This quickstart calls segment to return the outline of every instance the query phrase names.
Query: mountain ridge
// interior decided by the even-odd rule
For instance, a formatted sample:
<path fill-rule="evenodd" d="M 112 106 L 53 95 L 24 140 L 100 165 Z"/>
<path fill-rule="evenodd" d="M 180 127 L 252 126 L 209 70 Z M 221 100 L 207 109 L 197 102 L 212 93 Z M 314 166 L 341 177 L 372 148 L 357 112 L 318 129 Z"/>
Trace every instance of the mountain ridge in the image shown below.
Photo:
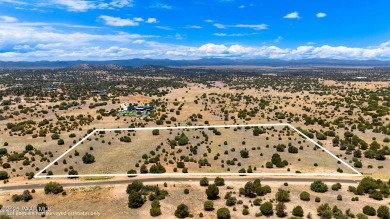
<path fill-rule="evenodd" d="M 146 65 L 165 66 L 198 66 L 237 65 L 260 66 L 272 66 L 276 67 L 281 66 L 344 66 L 358 67 L 360 66 L 375 67 L 390 67 L 390 60 L 350 60 L 328 59 L 309 59 L 291 60 L 269 59 L 233 59 L 213 58 L 189 60 L 154 59 L 145 59 L 135 58 L 137 59 L 118 60 L 96 61 L 86 61 L 82 60 L 68 61 L 35 61 L 31 62 L 27 61 L 0 61 L 0 68 L 63 68 L 85 64 L 106 66 L 110 65 L 115 66 L 132 66 L 134 67 Z"/>

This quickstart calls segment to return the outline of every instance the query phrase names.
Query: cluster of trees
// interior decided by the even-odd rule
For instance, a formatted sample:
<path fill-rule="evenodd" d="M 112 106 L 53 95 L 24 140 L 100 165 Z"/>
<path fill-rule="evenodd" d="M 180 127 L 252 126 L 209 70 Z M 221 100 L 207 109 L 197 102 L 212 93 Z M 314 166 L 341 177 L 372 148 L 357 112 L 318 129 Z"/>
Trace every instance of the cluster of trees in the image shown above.
<path fill-rule="evenodd" d="M 250 181 L 245 184 L 244 188 L 240 188 L 239 191 L 240 195 L 244 195 L 244 196 L 253 198 L 254 197 L 259 196 L 263 196 L 269 193 L 271 193 L 271 187 L 267 185 L 262 185 L 260 180 L 258 179 L 256 179 L 256 180 L 252 182 Z"/>
<path fill-rule="evenodd" d="M 12 198 L 13 202 L 17 202 L 22 201 L 27 202 L 32 199 L 33 199 L 33 198 L 29 191 L 27 190 L 26 190 L 21 194 L 20 195 L 16 194 L 12 195 Z"/>
<path fill-rule="evenodd" d="M 44 190 L 45 194 L 56 194 L 60 193 L 64 191 L 63 188 L 63 187 L 60 183 L 54 182 L 50 182 L 45 185 Z"/>
<path fill-rule="evenodd" d="M 390 179 L 389 182 L 384 182 L 380 179 L 376 180 L 370 177 L 366 177 L 362 179 L 357 187 L 351 186 L 349 187 L 349 191 L 355 194 L 356 195 L 363 195 L 368 194 L 370 198 L 377 200 L 381 200 L 384 198 L 388 198 L 390 193 Z"/>
<path fill-rule="evenodd" d="M 279 168 L 282 168 L 288 165 L 288 161 L 286 160 L 282 160 L 280 155 L 277 153 L 276 153 L 272 155 L 271 161 L 267 162 L 266 165 L 267 168 L 273 168 L 274 165 Z"/>
<path fill-rule="evenodd" d="M 385 206 L 379 206 L 377 210 L 375 208 L 368 205 L 367 205 L 363 207 L 362 211 L 365 215 L 372 216 L 378 216 L 380 218 L 385 219 L 389 219 L 390 217 L 390 212 L 389 207 Z"/>
<path fill-rule="evenodd" d="M 127 186 L 126 192 L 129 196 L 128 197 L 128 207 L 131 208 L 140 208 L 147 201 L 146 196 L 147 196 L 149 201 L 160 200 L 165 199 L 165 198 L 168 194 L 169 193 L 165 190 L 161 189 L 157 186 L 144 186 L 142 182 L 136 180 Z M 157 202 L 152 203 L 153 214 L 157 214 L 158 210 L 159 210 L 160 206 L 159 202 L 155 201 Z M 152 215 L 152 211 L 151 209 L 151 213 Z M 161 215 L 161 211 L 160 209 L 160 213 Z"/>

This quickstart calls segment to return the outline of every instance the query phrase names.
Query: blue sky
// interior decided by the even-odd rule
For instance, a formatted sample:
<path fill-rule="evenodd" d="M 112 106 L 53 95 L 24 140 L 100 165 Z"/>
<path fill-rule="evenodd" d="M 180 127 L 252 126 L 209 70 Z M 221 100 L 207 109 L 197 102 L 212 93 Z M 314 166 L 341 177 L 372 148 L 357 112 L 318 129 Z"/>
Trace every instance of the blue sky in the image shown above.
<path fill-rule="evenodd" d="M 267 58 L 290 59 L 317 58 L 355 59 L 369 59 L 390 60 L 390 1 L 386 0 L 367 1 L 359 0 L 244 0 L 209 0 L 205 1 L 169 0 L 44 0 L 0 0 L 0 60 L 8 61 L 63 60 L 101 60 L 143 58 L 194 59 L 212 57 L 237 58 Z"/>

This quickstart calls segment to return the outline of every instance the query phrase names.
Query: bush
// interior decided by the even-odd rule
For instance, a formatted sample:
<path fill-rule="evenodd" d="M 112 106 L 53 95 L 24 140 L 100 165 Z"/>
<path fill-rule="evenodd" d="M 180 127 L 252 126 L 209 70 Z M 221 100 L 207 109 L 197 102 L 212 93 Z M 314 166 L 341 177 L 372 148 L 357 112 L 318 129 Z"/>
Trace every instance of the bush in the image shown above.
<path fill-rule="evenodd" d="M 185 166 L 184 162 L 177 162 L 177 168 L 184 168 Z"/>
<path fill-rule="evenodd" d="M 230 219 L 231 217 L 230 212 L 228 208 L 221 208 L 217 210 L 217 218 L 220 219 Z"/>
<path fill-rule="evenodd" d="M 249 181 L 249 182 L 246 183 L 244 187 L 244 195 L 247 197 L 256 197 L 256 187 L 253 183 Z"/>
<path fill-rule="evenodd" d="M 300 199 L 304 201 L 310 201 L 310 194 L 308 192 L 304 191 L 300 193 Z"/>
<path fill-rule="evenodd" d="M 326 184 L 319 180 L 317 180 L 313 182 L 310 187 L 312 191 L 319 193 L 324 193 L 328 191 L 328 188 Z"/>
<path fill-rule="evenodd" d="M 372 207 L 367 205 L 368 206 L 364 206 L 363 209 L 363 213 L 369 216 L 374 216 L 376 215 L 376 211 L 375 208 Z"/>
<path fill-rule="evenodd" d="M 13 202 L 18 202 L 24 200 L 22 201 L 27 202 L 33 198 L 29 191 L 27 190 L 25 190 L 21 195 L 17 195 L 17 194 L 12 195 L 12 198 Z"/>
<path fill-rule="evenodd" d="M 208 199 L 213 200 L 217 199 L 219 194 L 219 190 L 217 186 L 214 184 L 210 184 L 206 190 L 206 194 Z"/>
<path fill-rule="evenodd" d="M 207 177 L 203 177 L 200 181 L 200 186 L 208 186 L 209 185 L 209 181 Z"/>
<path fill-rule="evenodd" d="M 243 215 L 248 215 L 249 213 L 249 212 L 248 208 L 244 208 L 242 212 Z"/>
<path fill-rule="evenodd" d="M 133 169 L 132 169 L 128 171 L 127 174 L 137 174 L 137 171 Z M 127 176 L 130 177 L 136 177 L 134 176 Z"/>
<path fill-rule="evenodd" d="M 150 210 L 150 214 L 152 217 L 156 217 L 162 214 L 161 211 L 161 209 L 159 208 L 151 208 Z"/>
<path fill-rule="evenodd" d="M 339 194 L 337 197 L 338 202 L 339 201 L 342 201 L 342 195 Z"/>
<path fill-rule="evenodd" d="M 224 179 L 219 177 L 216 177 L 214 182 L 216 186 L 224 186 L 225 184 L 224 183 Z"/>
<path fill-rule="evenodd" d="M 179 139 L 178 142 L 179 145 L 182 146 L 188 144 L 189 140 L 187 136 L 183 134 L 182 134 Z"/>
<path fill-rule="evenodd" d="M 257 198 L 253 201 L 253 205 L 258 206 L 260 206 L 261 202 L 261 199 Z"/>
<path fill-rule="evenodd" d="M 0 157 L 3 155 L 7 154 L 7 149 L 5 148 L 0 148 Z"/>
<path fill-rule="evenodd" d="M 159 135 L 159 130 L 158 129 L 154 129 L 152 132 L 153 135 Z"/>
<path fill-rule="evenodd" d="M 279 202 L 289 202 L 290 200 L 290 195 L 288 191 L 281 189 L 279 189 L 279 190 L 275 195 L 276 200 Z"/>
<path fill-rule="evenodd" d="M 145 203 L 145 199 L 142 197 L 141 193 L 133 191 L 132 190 L 129 194 L 128 199 L 128 207 L 131 208 L 139 208 Z"/>
<path fill-rule="evenodd" d="M 302 217 L 303 217 L 304 213 L 304 212 L 301 206 L 298 206 L 294 207 L 294 208 L 292 212 L 293 216 Z"/>
<path fill-rule="evenodd" d="M 46 212 L 44 211 L 48 210 L 48 207 L 46 203 L 39 203 L 37 206 L 37 211 L 41 213 Z"/>
<path fill-rule="evenodd" d="M 165 173 L 166 171 L 166 170 L 163 165 L 159 164 L 161 163 L 157 163 L 153 165 L 152 165 L 149 171 L 151 173 Z"/>
<path fill-rule="evenodd" d="M 390 212 L 388 207 L 386 206 L 380 206 L 377 211 L 377 216 L 380 218 L 385 219 L 389 219 L 390 217 Z"/>
<path fill-rule="evenodd" d="M 374 191 L 369 197 L 374 199 L 377 200 L 383 200 L 383 196 L 381 192 L 379 191 Z"/>
<path fill-rule="evenodd" d="M 63 186 L 60 184 L 56 182 L 50 182 L 46 184 L 44 188 L 45 194 L 51 194 L 49 193 L 57 194 L 63 191 Z"/>
<path fill-rule="evenodd" d="M 175 211 L 175 216 L 179 218 L 185 218 L 189 216 L 189 211 L 188 206 L 184 204 L 180 204 Z"/>
<path fill-rule="evenodd" d="M 358 213 L 356 216 L 357 219 L 367 219 L 369 218 L 365 215 L 361 213 Z"/>
<path fill-rule="evenodd" d="M 286 207 L 284 203 L 282 202 L 278 202 L 275 208 L 276 214 L 279 217 L 284 217 L 288 214 L 285 211 Z"/>
<path fill-rule="evenodd" d="M 354 167 L 358 168 L 362 168 L 363 166 L 362 162 L 360 161 L 355 161 L 354 163 Z"/>
<path fill-rule="evenodd" d="M 124 137 L 120 137 L 120 141 L 123 142 L 127 142 L 125 143 L 131 142 L 131 138 L 127 136 L 122 136 Z"/>
<path fill-rule="evenodd" d="M 288 148 L 288 152 L 291 153 L 298 153 L 298 148 L 297 148 L 293 146 L 289 146 Z"/>
<path fill-rule="evenodd" d="M 137 181 L 134 181 L 130 184 L 128 184 L 126 191 L 127 194 L 129 194 L 134 191 L 135 192 L 139 192 L 143 187 L 143 183 L 139 181 L 135 180 Z"/>
<path fill-rule="evenodd" d="M 214 209 L 214 205 L 213 201 L 208 200 L 204 202 L 204 210 L 209 211 L 215 210 Z"/>
<path fill-rule="evenodd" d="M 7 172 L 5 171 L 0 171 L 0 180 L 4 180 L 9 178 L 7 177 L 9 177 Z"/>
<path fill-rule="evenodd" d="M 87 152 L 82 158 L 83 163 L 88 164 L 94 163 L 95 161 L 95 157 L 91 154 L 90 154 Z"/>
<path fill-rule="evenodd" d="M 342 188 L 342 187 L 340 183 L 335 183 L 337 184 L 333 184 L 331 188 L 332 188 L 333 191 L 337 191 Z"/>
<path fill-rule="evenodd" d="M 30 151 L 34 149 L 34 147 L 30 144 L 29 144 L 25 146 L 25 150 L 27 151 Z"/>
<path fill-rule="evenodd" d="M 266 202 L 260 206 L 260 210 L 263 215 L 268 216 L 273 215 L 273 206 L 271 202 Z"/>
<path fill-rule="evenodd" d="M 231 196 L 227 198 L 226 201 L 226 205 L 228 206 L 232 206 L 236 204 L 237 199 L 235 197 L 231 197 Z"/>
<path fill-rule="evenodd" d="M 245 150 L 241 150 L 240 153 L 241 157 L 244 158 L 249 158 L 249 151 Z"/>

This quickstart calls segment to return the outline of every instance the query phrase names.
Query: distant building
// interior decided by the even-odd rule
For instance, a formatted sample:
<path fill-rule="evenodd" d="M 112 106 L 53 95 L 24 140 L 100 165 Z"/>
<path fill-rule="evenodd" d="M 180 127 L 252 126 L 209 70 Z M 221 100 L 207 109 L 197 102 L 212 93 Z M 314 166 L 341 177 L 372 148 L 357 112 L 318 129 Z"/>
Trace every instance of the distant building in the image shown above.
<path fill-rule="evenodd" d="M 56 91 L 57 89 L 58 88 L 51 87 L 47 87 L 42 90 L 49 91 Z"/>
<path fill-rule="evenodd" d="M 98 94 L 106 93 L 106 90 L 99 90 L 95 89 L 97 90 L 91 90 L 91 93 Z"/>
<path fill-rule="evenodd" d="M 133 110 L 140 111 L 153 111 L 154 109 L 154 107 L 152 106 L 138 106 L 138 104 L 134 104 L 122 103 L 121 106 L 122 110 L 125 111 L 135 111 Z"/>

